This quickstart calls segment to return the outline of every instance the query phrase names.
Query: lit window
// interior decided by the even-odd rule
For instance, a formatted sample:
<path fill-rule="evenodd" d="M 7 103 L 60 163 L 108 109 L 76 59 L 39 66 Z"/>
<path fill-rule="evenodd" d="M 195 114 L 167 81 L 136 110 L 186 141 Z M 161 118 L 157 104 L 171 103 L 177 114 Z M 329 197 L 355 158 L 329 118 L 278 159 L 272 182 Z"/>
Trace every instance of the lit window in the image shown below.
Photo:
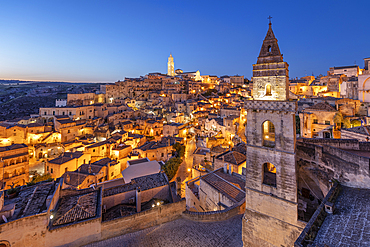
<path fill-rule="evenodd" d="M 263 166 L 263 184 L 269 185 L 275 187 L 276 187 L 276 169 L 274 165 L 270 163 L 264 163 Z"/>
<path fill-rule="evenodd" d="M 262 145 L 266 147 L 269 147 L 274 148 L 275 146 L 275 129 L 273 123 L 270 121 L 265 121 L 262 125 Z"/>

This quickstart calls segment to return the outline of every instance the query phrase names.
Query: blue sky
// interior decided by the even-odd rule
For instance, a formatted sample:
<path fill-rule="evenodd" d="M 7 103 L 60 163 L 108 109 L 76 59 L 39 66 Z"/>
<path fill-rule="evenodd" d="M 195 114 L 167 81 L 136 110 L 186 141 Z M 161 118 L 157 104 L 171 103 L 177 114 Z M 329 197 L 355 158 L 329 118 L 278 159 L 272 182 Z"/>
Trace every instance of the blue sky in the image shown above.
<path fill-rule="evenodd" d="M 129 77 L 137 77 L 152 72 L 166 73 L 167 58 L 172 51 L 176 67 L 187 71 L 200 70 L 201 74 L 221 75 L 241 74 L 250 79 L 252 72 L 252 64 L 257 61 L 257 57 L 268 28 L 268 15 L 272 16 L 273 29 L 285 61 L 290 64 L 290 77 L 325 74 L 329 67 L 358 64 L 363 68 L 363 58 L 370 57 L 368 14 L 370 7 L 370 1 L 233 1 L 179 0 L 123 1 L 63 0 L 34 1 L 0 0 L 0 79 L 102 82 L 112 82 Z"/>

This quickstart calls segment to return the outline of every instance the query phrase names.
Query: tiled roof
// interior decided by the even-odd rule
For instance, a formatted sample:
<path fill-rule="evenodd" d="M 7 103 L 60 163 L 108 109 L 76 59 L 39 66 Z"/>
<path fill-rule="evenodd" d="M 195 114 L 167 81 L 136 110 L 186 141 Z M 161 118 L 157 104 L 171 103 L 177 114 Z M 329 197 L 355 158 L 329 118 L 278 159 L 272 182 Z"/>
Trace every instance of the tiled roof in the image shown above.
<path fill-rule="evenodd" d="M 52 224 L 54 226 L 62 225 L 87 219 L 97 216 L 97 209 L 99 190 L 88 189 L 85 193 L 81 194 L 80 195 L 80 191 L 76 191 L 76 195 L 68 195 L 61 198 L 57 211 L 55 215 L 55 219 Z"/>
<path fill-rule="evenodd" d="M 76 171 L 66 171 L 62 176 L 63 180 L 65 184 L 70 185 L 76 187 L 82 184 L 89 175 L 87 174 L 80 173 Z M 68 176 L 68 180 L 67 178 Z"/>
<path fill-rule="evenodd" d="M 334 112 L 337 110 L 334 108 L 326 102 L 320 102 L 322 103 L 318 103 L 303 110 L 305 111 L 309 110 L 320 111 L 325 111 Z"/>
<path fill-rule="evenodd" d="M 241 143 L 237 144 L 237 145 L 233 147 L 233 151 L 234 150 L 244 155 L 246 155 L 246 144 L 244 143 Z"/>
<path fill-rule="evenodd" d="M 31 186 L 22 186 L 17 197 L 13 199 L 5 198 L 4 205 L 15 203 L 15 208 L 14 215 L 7 220 L 12 220 L 27 216 L 34 215 L 40 213 L 46 209 L 45 203 L 48 195 L 52 194 L 54 189 L 54 182 L 44 182 Z"/>
<path fill-rule="evenodd" d="M 50 163 L 57 164 L 63 164 L 69 161 L 74 159 L 79 158 L 85 153 L 78 151 L 76 152 L 66 152 L 57 158 L 47 161 Z"/>
<path fill-rule="evenodd" d="M 219 145 L 219 146 L 212 147 L 211 152 L 219 153 L 223 153 L 228 150 L 226 149 L 228 148 L 224 148 Z"/>
<path fill-rule="evenodd" d="M 11 150 L 23 148 L 28 147 L 26 144 L 13 144 L 9 146 L 0 147 L 0 152 L 8 151 Z"/>
<path fill-rule="evenodd" d="M 219 169 L 215 171 L 215 174 L 226 180 L 234 185 L 240 189 L 244 191 L 245 191 L 245 186 L 246 182 L 244 177 L 244 179 L 242 179 L 240 177 L 238 173 L 233 173 L 233 175 L 227 174 L 226 174 L 221 170 L 223 169 Z"/>
<path fill-rule="evenodd" d="M 361 134 L 365 135 L 369 135 L 370 131 L 370 126 L 358 126 L 360 127 L 356 127 L 343 129 L 344 130 L 352 132 Z"/>
<path fill-rule="evenodd" d="M 210 173 L 200 178 L 204 181 L 213 187 L 218 191 L 230 199 L 235 202 L 239 202 L 245 198 L 245 192 L 238 188 L 237 187 L 215 173 Z"/>
<path fill-rule="evenodd" d="M 215 158 L 222 160 L 231 164 L 238 165 L 246 161 L 246 155 L 243 155 L 243 154 L 236 151 L 228 151 L 228 152 L 221 154 Z"/>
<path fill-rule="evenodd" d="M 168 184 L 169 183 L 166 175 L 162 172 L 154 174 L 153 174 L 132 179 L 131 182 L 126 184 L 106 189 L 103 193 L 103 197 L 105 197 L 117 194 L 122 193 L 140 188 L 141 191 L 148 190 L 154 188 L 163 186 Z"/>

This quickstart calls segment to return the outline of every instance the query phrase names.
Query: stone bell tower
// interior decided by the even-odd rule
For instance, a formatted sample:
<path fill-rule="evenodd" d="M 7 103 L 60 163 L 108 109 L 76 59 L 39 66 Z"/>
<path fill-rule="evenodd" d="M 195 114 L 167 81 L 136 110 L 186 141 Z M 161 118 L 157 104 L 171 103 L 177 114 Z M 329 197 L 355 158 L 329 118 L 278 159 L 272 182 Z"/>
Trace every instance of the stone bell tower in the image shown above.
<path fill-rule="evenodd" d="M 297 104 L 288 98 L 289 93 L 288 80 L 289 73 L 288 64 L 284 62 L 270 23 L 269 28 L 256 64 L 253 67 L 253 100 L 244 102 L 247 113 L 247 124 L 246 128 L 247 146 L 246 207 L 244 216 L 242 233 L 244 246 L 268 247 L 277 246 L 293 246 L 294 242 L 306 225 L 298 220 L 297 185 L 297 173 L 295 153 L 296 145 L 295 114 L 297 110 Z"/>
<path fill-rule="evenodd" d="M 256 64 L 253 65 L 253 99 L 258 100 L 287 100 L 289 96 L 289 75 L 288 64 L 283 61 L 283 57 L 280 51 L 277 40 L 274 35 L 270 22 L 269 24 L 269 28 L 265 38 L 263 42 L 261 50 Z"/>
<path fill-rule="evenodd" d="M 175 76 L 174 67 L 174 59 L 171 53 L 170 56 L 168 58 L 167 71 L 168 69 L 167 75 L 171 76 Z"/>

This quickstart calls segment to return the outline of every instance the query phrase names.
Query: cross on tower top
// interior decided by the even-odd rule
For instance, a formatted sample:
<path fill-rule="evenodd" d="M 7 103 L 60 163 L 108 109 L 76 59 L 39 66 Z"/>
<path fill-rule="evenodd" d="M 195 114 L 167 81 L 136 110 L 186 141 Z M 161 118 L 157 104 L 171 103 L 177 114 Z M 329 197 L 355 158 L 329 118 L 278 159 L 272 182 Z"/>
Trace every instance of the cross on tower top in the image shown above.
<path fill-rule="evenodd" d="M 269 25 L 271 25 L 271 21 L 272 17 L 269 15 L 270 16 L 266 19 L 269 19 Z"/>

